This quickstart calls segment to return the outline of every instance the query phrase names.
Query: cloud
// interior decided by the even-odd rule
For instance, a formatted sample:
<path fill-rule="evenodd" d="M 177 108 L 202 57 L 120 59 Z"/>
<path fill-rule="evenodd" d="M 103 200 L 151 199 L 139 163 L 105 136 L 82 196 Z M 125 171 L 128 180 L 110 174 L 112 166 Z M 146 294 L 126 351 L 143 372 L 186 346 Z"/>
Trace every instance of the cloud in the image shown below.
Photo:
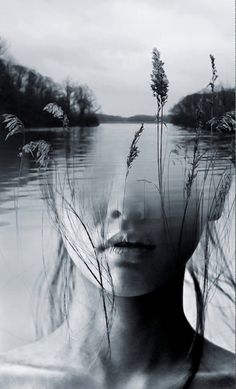
<path fill-rule="evenodd" d="M 209 52 L 215 54 L 221 79 L 229 85 L 233 84 L 234 76 L 234 28 L 233 5 L 231 1 L 209 0 L 165 0 L 165 2 L 158 0 L 108 0 L 94 1 L 70 0 L 66 2 L 61 0 L 9 0 L 1 6 L 0 22 L 2 34 L 7 38 L 11 46 L 11 51 L 22 64 L 35 68 L 42 73 L 60 81 L 68 77 L 82 83 L 86 83 L 93 88 L 104 112 L 118 114 L 153 113 L 154 106 L 151 91 L 149 87 L 149 75 L 151 71 L 151 49 L 156 46 L 160 49 L 170 81 L 169 108 L 182 96 L 200 89 L 207 84 L 210 74 Z"/>

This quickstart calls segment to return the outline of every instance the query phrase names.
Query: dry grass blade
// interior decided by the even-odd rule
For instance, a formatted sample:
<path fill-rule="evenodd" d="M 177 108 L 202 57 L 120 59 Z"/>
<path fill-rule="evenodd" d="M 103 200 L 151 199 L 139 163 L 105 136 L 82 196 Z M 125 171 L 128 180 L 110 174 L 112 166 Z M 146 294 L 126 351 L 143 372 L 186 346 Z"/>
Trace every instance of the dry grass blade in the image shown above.
<path fill-rule="evenodd" d="M 18 117 L 14 115 L 10 114 L 4 114 L 2 115 L 4 119 L 3 122 L 5 124 L 5 128 L 8 130 L 8 134 L 7 134 L 5 139 L 6 141 L 9 137 L 14 135 L 18 133 L 24 133 L 24 125 Z"/>
<path fill-rule="evenodd" d="M 208 55 L 210 56 L 212 72 L 212 78 L 209 84 L 208 83 L 208 87 L 209 85 L 213 94 L 215 87 L 215 82 L 218 77 L 217 71 L 215 63 L 215 58 L 212 54 Z"/>
<path fill-rule="evenodd" d="M 34 158 L 36 163 L 38 164 L 40 168 L 43 167 L 47 167 L 47 165 L 49 161 L 50 145 L 46 142 L 44 140 L 41 140 L 37 141 L 32 141 L 26 144 L 22 147 L 22 151 L 18 154 L 21 158 L 24 154 L 29 154 Z"/>
<path fill-rule="evenodd" d="M 144 125 L 142 124 L 138 131 L 136 131 L 136 132 L 133 139 L 131 144 L 129 153 L 127 157 L 127 172 L 126 177 L 128 174 L 128 173 L 132 166 L 132 164 L 135 159 L 138 155 L 140 151 L 138 148 L 137 144 L 144 129 Z"/>
<path fill-rule="evenodd" d="M 62 122 L 63 128 L 64 130 L 68 131 L 69 129 L 69 120 L 67 116 L 61 107 L 55 103 L 48 103 L 43 109 L 43 110 L 48 112 L 49 113 L 54 117 L 58 119 Z"/>

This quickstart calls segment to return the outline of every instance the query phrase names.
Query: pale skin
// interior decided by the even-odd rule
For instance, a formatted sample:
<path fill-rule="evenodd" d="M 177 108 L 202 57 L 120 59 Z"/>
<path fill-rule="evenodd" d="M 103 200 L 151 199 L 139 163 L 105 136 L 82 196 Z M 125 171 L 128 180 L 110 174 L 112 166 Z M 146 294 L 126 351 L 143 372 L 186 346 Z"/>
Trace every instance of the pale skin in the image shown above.
<path fill-rule="evenodd" d="M 67 239 L 63 238 L 69 254 L 77 267 L 76 284 L 73 301 L 66 321 L 55 332 L 33 344 L 11 352 L 2 357 L 0 381 L 4 389 L 28 388 L 109 389 L 155 389 L 181 388 L 188 372 L 190 361 L 187 356 L 192 344 L 195 333 L 186 319 L 183 309 L 183 284 L 185 265 L 195 249 L 209 214 L 205 210 L 201 230 L 193 228 L 194 202 L 189 208 L 184 231 L 186 239 L 181 242 L 181 258 L 176 253 L 176 247 L 180 244 L 176 230 L 180 216 L 177 211 L 173 224 L 170 218 L 169 223 L 171 231 L 171 245 L 164 237 L 164 230 L 160 224 L 160 210 L 156 204 L 152 195 L 146 197 L 145 215 L 139 210 L 140 198 L 144 192 L 135 185 L 130 184 L 125 202 L 122 207 L 114 207 L 114 202 L 110 202 L 106 213 L 96 226 L 97 230 L 108 221 L 107 234 L 116 239 L 111 241 L 119 247 L 101 247 L 101 241 L 95 239 L 97 257 L 100 265 L 104 254 L 109 264 L 112 277 L 114 281 L 115 307 L 110 334 L 110 348 L 108 342 L 101 290 L 101 286 L 89 272 L 74 249 L 81 226 L 73 229 L 74 221 L 69 209 L 61 213 L 62 222 L 68 233 Z M 200 365 L 190 388 L 234 388 L 234 359 L 231 353 L 205 340 Z M 111 297 L 111 289 L 105 275 L 103 275 L 104 296 L 106 301 Z M 125 242 L 134 243 L 140 242 L 149 247 L 121 247 L 118 242 L 125 238 Z M 99 272 L 95 262 L 93 269 L 95 275 L 99 280 Z M 90 253 L 84 237 L 84 252 Z"/>
<path fill-rule="evenodd" d="M 96 288 L 86 282 L 77 292 L 80 296 L 75 301 L 71 310 L 69 320 L 48 337 L 38 342 L 9 353 L 2 357 L 1 375 L 0 382 L 5 389 L 32 388 L 105 388 L 179 388 L 186 372 L 187 365 L 186 354 L 189 349 L 194 334 L 183 313 L 182 304 L 181 287 L 176 284 L 176 294 L 173 290 L 165 291 L 165 303 L 158 292 L 137 297 L 130 298 L 118 298 L 116 305 L 116 315 L 111 332 L 111 359 L 107 354 L 106 341 L 101 342 L 104 337 L 104 318 L 100 304 L 97 309 L 91 307 L 91 298 L 99 300 Z M 234 358 L 232 354 L 206 341 L 204 347 L 200 368 L 191 386 L 193 388 L 234 388 Z M 77 303 L 81 298 L 81 291 L 83 291 L 83 305 Z M 152 309 L 155 302 L 156 310 Z"/>

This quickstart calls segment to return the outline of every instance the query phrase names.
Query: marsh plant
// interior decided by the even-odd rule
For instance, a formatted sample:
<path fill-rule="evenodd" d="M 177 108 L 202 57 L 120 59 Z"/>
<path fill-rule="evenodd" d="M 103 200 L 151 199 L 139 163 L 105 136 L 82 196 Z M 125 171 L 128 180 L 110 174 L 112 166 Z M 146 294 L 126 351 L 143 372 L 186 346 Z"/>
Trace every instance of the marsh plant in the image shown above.
<path fill-rule="evenodd" d="M 167 101 L 168 96 L 168 92 L 169 82 L 166 75 L 164 68 L 164 63 L 161 59 L 160 56 L 160 52 L 155 48 L 153 49 L 152 57 L 152 61 L 153 69 L 151 75 L 151 86 L 153 93 L 154 97 L 156 98 L 157 104 L 157 115 L 162 110 L 164 106 Z"/>
<path fill-rule="evenodd" d="M 215 62 L 215 57 L 211 54 L 210 53 L 210 57 L 211 65 L 212 75 L 211 80 L 208 85 L 210 87 L 212 95 L 211 104 L 211 115 L 213 118 L 214 113 L 214 109 L 215 91 L 215 84 L 218 77 L 218 74 Z"/>
<path fill-rule="evenodd" d="M 157 190 L 159 194 L 161 204 L 163 223 L 164 221 L 164 227 L 171 243 L 171 238 L 169 232 L 165 206 L 165 196 L 164 191 L 165 191 L 163 179 L 164 177 L 164 171 L 166 163 L 166 150 L 164 149 L 163 134 L 164 126 L 166 126 L 164 119 L 164 107 L 167 101 L 168 97 L 169 83 L 164 67 L 164 63 L 161 59 L 160 51 L 156 48 L 153 48 L 152 55 L 152 64 L 151 83 L 150 85 L 155 99 L 157 108 L 156 111 L 156 141 L 157 143 L 156 148 L 157 170 L 157 184 L 154 183 L 154 185 Z"/>
<path fill-rule="evenodd" d="M 216 66 L 216 62 L 215 57 L 211 54 L 210 53 L 211 68 L 212 74 L 211 79 L 208 85 L 206 86 L 210 87 L 211 93 L 211 99 L 210 103 L 211 107 L 211 116 L 210 120 L 208 120 L 207 124 L 209 128 L 210 126 L 211 131 L 211 135 L 213 130 L 219 133 L 224 133 L 229 134 L 235 132 L 236 125 L 235 118 L 235 112 L 225 112 L 223 115 L 219 116 L 215 116 L 215 106 L 216 92 L 215 94 L 216 86 L 216 81 L 218 78 L 218 74 Z"/>
<path fill-rule="evenodd" d="M 6 140 L 10 137 L 14 135 L 19 133 L 24 134 L 25 129 L 24 126 L 24 125 L 20 119 L 14 115 L 10 114 L 4 114 L 3 117 L 3 122 L 7 131 L 8 131 L 6 136 L 5 139 Z"/>
<path fill-rule="evenodd" d="M 163 190 L 162 186 L 163 164 L 163 137 L 164 115 L 164 105 L 166 104 L 168 97 L 169 82 L 164 69 L 164 63 L 160 57 L 160 52 L 154 47 L 152 54 L 152 65 L 153 67 L 151 75 L 151 88 L 153 92 L 153 95 L 156 100 L 157 106 L 156 118 L 157 122 L 157 156 L 158 176 L 159 188 L 160 194 Z"/>
<path fill-rule="evenodd" d="M 32 141 L 26 144 L 22 147 L 22 151 L 19 153 L 19 157 L 23 157 L 23 155 L 29 154 L 32 156 L 39 168 L 46 168 L 48 164 L 49 160 L 50 146 L 48 143 L 43 140 L 38 140 L 40 141 Z"/>
<path fill-rule="evenodd" d="M 45 111 L 52 115 L 53 117 L 58 119 L 60 120 L 64 131 L 67 132 L 69 131 L 70 126 L 68 117 L 61 107 L 58 104 L 54 103 L 48 103 L 43 109 L 43 111 Z"/>
<path fill-rule="evenodd" d="M 5 138 L 6 142 L 11 136 L 18 134 L 22 134 L 23 138 L 23 145 L 20 152 L 19 151 L 18 156 L 22 158 L 25 155 L 31 155 L 35 162 L 39 168 L 46 168 L 50 158 L 49 153 L 50 155 L 50 145 L 44 140 L 32 141 L 28 143 L 24 144 L 25 136 L 25 126 L 19 118 L 14 115 L 10 114 L 3 114 L 3 122 L 7 131 L 8 131 Z"/>
<path fill-rule="evenodd" d="M 142 124 L 140 128 L 135 133 L 132 141 L 130 146 L 129 153 L 127 157 L 127 166 L 126 177 L 127 179 L 130 170 L 134 161 L 138 156 L 140 152 L 140 151 L 137 145 L 138 142 L 144 129 L 144 125 Z"/>

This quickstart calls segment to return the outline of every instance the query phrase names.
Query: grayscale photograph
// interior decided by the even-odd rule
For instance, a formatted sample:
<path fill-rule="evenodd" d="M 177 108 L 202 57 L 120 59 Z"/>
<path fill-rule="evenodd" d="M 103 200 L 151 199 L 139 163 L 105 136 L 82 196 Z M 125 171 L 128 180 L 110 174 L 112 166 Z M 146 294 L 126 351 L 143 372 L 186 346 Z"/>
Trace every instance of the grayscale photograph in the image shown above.
<path fill-rule="evenodd" d="M 235 5 L 233 0 L 67 0 L 2 0 L 0 7 L 0 389 L 234 389 L 236 385 L 235 344 L 235 291 L 236 284 L 235 249 Z"/>

